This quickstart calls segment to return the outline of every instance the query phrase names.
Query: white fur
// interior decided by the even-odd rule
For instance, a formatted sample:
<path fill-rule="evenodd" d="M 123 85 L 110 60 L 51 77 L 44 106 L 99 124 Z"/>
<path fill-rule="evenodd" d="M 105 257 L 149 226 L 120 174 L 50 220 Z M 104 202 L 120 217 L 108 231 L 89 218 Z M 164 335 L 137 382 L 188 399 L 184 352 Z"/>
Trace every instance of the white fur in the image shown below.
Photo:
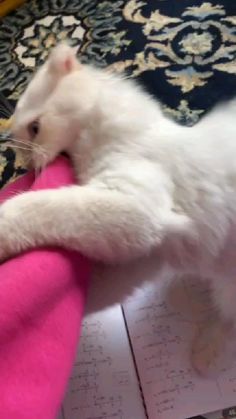
<path fill-rule="evenodd" d="M 236 319 L 236 262 L 236 107 L 235 102 L 229 102 L 215 109 L 193 128 L 179 126 L 163 116 L 159 104 L 132 81 L 123 79 L 107 72 L 77 63 L 71 49 L 64 45 L 59 45 L 36 75 L 19 101 L 14 116 L 13 132 L 16 138 L 36 144 L 32 156 L 35 167 L 40 167 L 52 160 L 63 150 L 67 151 L 73 160 L 81 186 L 75 186 L 53 191 L 29 192 L 10 200 L 1 207 L 0 231 L 1 259 L 34 246 L 58 244 L 76 249 L 99 261 L 113 263 L 125 262 L 153 253 L 158 260 L 167 263 L 179 271 L 210 278 L 214 289 L 222 288 L 222 292 L 215 292 L 216 302 L 226 320 Z M 34 118 L 40 121 L 40 132 L 32 141 L 26 127 Z"/>

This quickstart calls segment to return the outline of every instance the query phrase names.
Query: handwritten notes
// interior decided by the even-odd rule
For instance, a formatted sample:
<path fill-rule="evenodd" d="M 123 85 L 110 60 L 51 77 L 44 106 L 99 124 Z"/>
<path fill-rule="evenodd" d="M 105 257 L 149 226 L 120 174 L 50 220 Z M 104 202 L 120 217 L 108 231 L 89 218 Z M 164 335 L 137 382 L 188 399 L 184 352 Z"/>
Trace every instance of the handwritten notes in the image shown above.
<path fill-rule="evenodd" d="M 83 329 L 77 358 L 69 385 L 67 395 L 64 403 L 62 415 L 63 419 L 145 419 L 146 417 L 131 352 L 123 316 L 120 306 L 116 306 L 98 314 L 87 317 L 83 324 Z"/>
<path fill-rule="evenodd" d="M 235 404 L 236 396 L 236 363 L 222 372 L 218 379 L 207 380 L 199 377 L 192 368 L 190 361 L 190 346 L 194 334 L 207 318 L 213 314 L 209 299 L 209 293 L 206 287 L 189 279 L 171 282 L 166 288 L 163 282 L 144 289 L 124 304 L 123 311 L 119 305 L 85 319 L 78 354 L 60 419 L 145 419 L 146 417 L 132 355 L 133 352 L 149 419 L 183 419 L 208 412 L 215 412 Z M 213 419 L 220 418 L 219 414 L 215 413 L 206 416 Z M 127 334 L 126 325 L 127 325 L 130 341 Z"/>
<path fill-rule="evenodd" d="M 149 419 L 183 419 L 194 415 L 217 410 L 234 404 L 236 399 L 236 363 L 230 370 L 223 372 L 218 380 L 208 380 L 199 378 L 193 370 L 190 363 L 190 345 L 194 333 L 210 309 L 209 296 L 206 290 L 193 282 L 182 282 L 173 294 L 177 301 L 171 301 L 171 290 L 159 285 L 143 291 L 134 299 L 129 300 L 124 306 L 124 311 L 140 378 Z"/>

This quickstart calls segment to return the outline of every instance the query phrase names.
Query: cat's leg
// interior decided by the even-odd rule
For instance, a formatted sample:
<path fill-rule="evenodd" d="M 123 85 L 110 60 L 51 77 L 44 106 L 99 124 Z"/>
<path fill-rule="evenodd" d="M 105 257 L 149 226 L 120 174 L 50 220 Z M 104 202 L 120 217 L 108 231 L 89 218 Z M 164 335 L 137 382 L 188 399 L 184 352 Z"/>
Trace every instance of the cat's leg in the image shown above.
<path fill-rule="evenodd" d="M 58 245 L 77 250 L 92 258 L 106 262 L 121 262 L 149 253 L 153 247 L 160 245 L 166 233 L 176 228 L 179 232 L 185 229 L 186 217 L 172 213 L 171 208 L 155 208 L 146 202 L 144 197 L 139 198 L 115 191 L 89 186 L 80 187 L 75 186 L 53 190 L 30 192 L 15 197 L 3 204 L 0 208 L 0 259 L 2 260 L 22 251 L 38 246 L 51 245 Z"/>
<path fill-rule="evenodd" d="M 209 315 L 201 326 L 193 341 L 192 354 L 192 361 L 195 368 L 202 376 L 214 376 L 218 374 L 226 368 L 230 367 L 236 358 L 236 332 L 235 328 L 236 320 L 236 306 L 235 302 L 236 294 L 236 278 L 231 278 L 223 277 L 221 278 L 216 278 L 211 281 L 212 299 L 213 307 L 211 315 Z"/>

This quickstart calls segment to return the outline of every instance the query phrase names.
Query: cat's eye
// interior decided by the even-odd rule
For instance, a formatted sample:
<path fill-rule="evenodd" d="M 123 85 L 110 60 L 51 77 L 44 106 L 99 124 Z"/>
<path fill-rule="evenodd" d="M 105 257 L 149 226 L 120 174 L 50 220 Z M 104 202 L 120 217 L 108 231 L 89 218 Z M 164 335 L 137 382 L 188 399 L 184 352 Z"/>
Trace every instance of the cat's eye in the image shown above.
<path fill-rule="evenodd" d="M 39 133 L 40 125 L 38 120 L 35 120 L 31 122 L 28 126 L 28 131 L 31 139 L 34 139 Z"/>

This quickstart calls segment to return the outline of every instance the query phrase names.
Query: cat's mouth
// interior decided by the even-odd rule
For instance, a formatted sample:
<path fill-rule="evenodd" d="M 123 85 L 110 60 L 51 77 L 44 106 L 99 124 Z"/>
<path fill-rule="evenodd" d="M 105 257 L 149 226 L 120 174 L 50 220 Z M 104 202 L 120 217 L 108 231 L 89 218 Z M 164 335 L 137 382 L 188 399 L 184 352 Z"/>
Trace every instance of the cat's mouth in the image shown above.
<path fill-rule="evenodd" d="M 41 152 L 38 150 L 33 150 L 31 156 L 31 165 L 35 170 L 39 170 L 40 172 L 52 159 L 48 155 L 45 150 L 45 152 Z"/>
<path fill-rule="evenodd" d="M 46 166 L 54 160 L 57 156 L 61 154 L 61 152 L 60 151 L 56 151 L 49 148 L 39 147 L 41 148 L 36 148 L 32 150 L 31 157 L 31 167 L 36 170 L 39 171 L 43 170 Z"/>

